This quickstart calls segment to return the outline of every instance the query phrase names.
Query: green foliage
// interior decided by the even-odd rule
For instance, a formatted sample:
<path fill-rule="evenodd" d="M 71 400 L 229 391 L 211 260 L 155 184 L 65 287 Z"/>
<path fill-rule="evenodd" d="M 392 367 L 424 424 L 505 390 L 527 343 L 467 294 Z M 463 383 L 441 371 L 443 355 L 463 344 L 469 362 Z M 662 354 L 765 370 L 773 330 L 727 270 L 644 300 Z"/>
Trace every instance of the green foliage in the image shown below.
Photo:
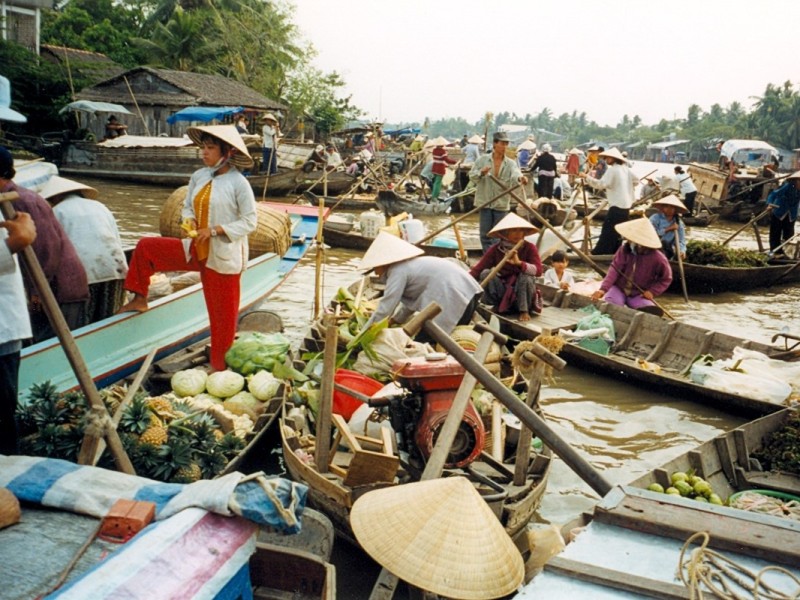
<path fill-rule="evenodd" d="M 687 241 L 686 262 L 701 265 L 732 267 L 756 267 L 765 266 L 768 261 L 767 256 L 760 252 L 743 249 L 735 249 L 717 242 L 694 240 Z"/>
<path fill-rule="evenodd" d="M 768 435 L 764 441 L 763 447 L 753 452 L 752 456 L 760 461 L 765 471 L 778 471 L 789 474 L 800 475 L 800 414 L 796 410 L 791 412 L 784 426 Z"/>

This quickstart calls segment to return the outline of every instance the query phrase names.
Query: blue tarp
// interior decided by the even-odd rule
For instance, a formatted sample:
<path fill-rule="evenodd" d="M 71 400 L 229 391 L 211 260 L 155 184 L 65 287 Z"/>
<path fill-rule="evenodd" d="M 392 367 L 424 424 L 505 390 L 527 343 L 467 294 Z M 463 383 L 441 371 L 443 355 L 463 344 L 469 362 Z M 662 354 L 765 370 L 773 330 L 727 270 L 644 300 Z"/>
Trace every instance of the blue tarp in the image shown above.
<path fill-rule="evenodd" d="M 422 130 L 419 128 L 410 128 L 405 128 L 388 131 L 384 131 L 384 135 L 394 136 L 412 134 L 419 134 Z"/>
<path fill-rule="evenodd" d="M 221 120 L 228 116 L 231 116 L 244 111 L 244 107 L 211 107 L 193 106 L 182 109 L 167 118 L 167 123 L 174 124 L 179 121 L 209 122 L 213 120 Z"/>

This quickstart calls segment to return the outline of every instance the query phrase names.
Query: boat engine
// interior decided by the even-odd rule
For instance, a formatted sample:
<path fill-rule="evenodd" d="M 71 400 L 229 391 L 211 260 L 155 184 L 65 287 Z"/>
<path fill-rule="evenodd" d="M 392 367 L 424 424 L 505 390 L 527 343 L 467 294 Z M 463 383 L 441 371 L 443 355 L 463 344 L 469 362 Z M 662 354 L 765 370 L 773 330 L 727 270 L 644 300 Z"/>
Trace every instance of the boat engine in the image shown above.
<path fill-rule="evenodd" d="M 395 362 L 392 369 L 398 382 L 407 391 L 405 395 L 395 398 L 390 405 L 389 413 L 392 426 L 398 436 L 401 449 L 408 453 L 411 464 L 422 469 L 430 456 L 465 372 L 464 368 L 451 356 L 439 353 L 427 356 L 404 359 Z M 445 465 L 446 469 L 464 467 L 475 461 L 483 449 L 486 436 L 483 424 L 471 401 L 467 406 Z"/>

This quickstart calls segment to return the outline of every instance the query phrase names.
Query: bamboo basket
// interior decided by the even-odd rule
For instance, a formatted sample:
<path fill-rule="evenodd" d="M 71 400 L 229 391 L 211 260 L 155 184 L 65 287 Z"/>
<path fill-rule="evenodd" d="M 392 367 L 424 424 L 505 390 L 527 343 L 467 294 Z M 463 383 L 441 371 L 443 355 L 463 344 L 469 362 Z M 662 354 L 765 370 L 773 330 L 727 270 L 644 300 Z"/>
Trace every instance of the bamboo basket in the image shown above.
<path fill-rule="evenodd" d="M 256 230 L 248 236 L 249 248 L 249 258 L 252 259 L 263 254 L 271 252 L 282 256 L 287 251 L 291 244 L 291 220 L 288 214 L 282 213 L 269 208 L 266 204 L 257 203 L 257 212 L 258 220 Z M 187 234 L 181 227 L 181 212 L 188 188 L 188 186 L 182 186 L 174 191 L 165 202 L 161 210 L 159 227 L 161 235 L 167 237 L 186 238 Z"/>

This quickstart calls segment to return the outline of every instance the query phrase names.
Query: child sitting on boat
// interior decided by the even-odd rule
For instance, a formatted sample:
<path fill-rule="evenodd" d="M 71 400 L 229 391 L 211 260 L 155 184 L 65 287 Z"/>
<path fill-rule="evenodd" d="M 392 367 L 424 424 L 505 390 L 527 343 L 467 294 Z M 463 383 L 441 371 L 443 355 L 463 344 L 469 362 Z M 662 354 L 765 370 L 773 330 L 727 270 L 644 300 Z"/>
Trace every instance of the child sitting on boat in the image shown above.
<path fill-rule="evenodd" d="M 575 285 L 575 280 L 573 275 L 567 268 L 569 261 L 565 252 L 558 250 L 551 256 L 551 267 L 545 272 L 543 284 L 547 285 L 565 290 L 569 290 L 571 285 Z"/>

